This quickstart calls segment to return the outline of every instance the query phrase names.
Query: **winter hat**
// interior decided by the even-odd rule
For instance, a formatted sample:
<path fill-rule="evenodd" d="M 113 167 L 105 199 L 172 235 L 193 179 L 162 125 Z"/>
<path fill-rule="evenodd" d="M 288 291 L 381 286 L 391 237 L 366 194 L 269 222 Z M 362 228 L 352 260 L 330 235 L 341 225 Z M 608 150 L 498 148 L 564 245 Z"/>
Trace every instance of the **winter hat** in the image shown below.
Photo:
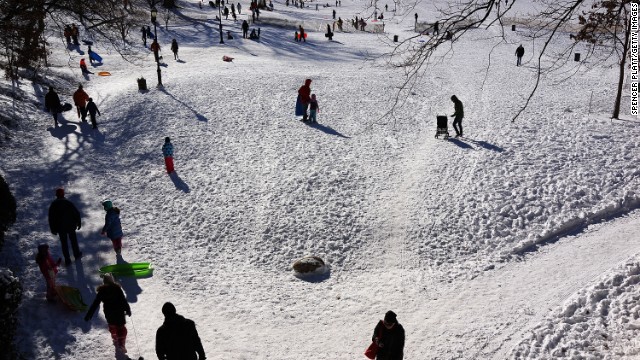
<path fill-rule="evenodd" d="M 177 314 L 176 313 L 176 309 L 174 305 L 170 302 L 166 302 L 163 306 L 162 308 L 162 312 L 165 316 L 169 316 Z"/>
<path fill-rule="evenodd" d="M 56 189 L 55 192 L 57 198 L 63 198 L 65 194 L 64 191 L 65 190 L 61 187 L 60 187 Z"/>
<path fill-rule="evenodd" d="M 104 284 L 115 284 L 115 279 L 114 279 L 112 274 L 110 273 L 105 273 L 103 276 L 103 280 Z"/>
<path fill-rule="evenodd" d="M 396 315 L 393 311 L 389 311 L 385 314 L 384 321 L 388 323 L 393 324 L 397 323 Z"/>
<path fill-rule="evenodd" d="M 90 102 L 94 101 L 93 100 L 91 97 L 87 100 Z"/>
<path fill-rule="evenodd" d="M 170 137 L 165 137 L 165 143 L 169 143 L 170 141 Z"/>
<path fill-rule="evenodd" d="M 310 85 L 312 81 L 311 79 L 306 79 L 305 81 L 305 85 Z"/>
<path fill-rule="evenodd" d="M 111 200 L 104 200 L 102 203 L 104 210 L 108 210 L 114 207 Z"/>
<path fill-rule="evenodd" d="M 41 253 L 48 251 L 49 247 L 49 245 L 45 243 L 38 245 L 38 252 Z"/>

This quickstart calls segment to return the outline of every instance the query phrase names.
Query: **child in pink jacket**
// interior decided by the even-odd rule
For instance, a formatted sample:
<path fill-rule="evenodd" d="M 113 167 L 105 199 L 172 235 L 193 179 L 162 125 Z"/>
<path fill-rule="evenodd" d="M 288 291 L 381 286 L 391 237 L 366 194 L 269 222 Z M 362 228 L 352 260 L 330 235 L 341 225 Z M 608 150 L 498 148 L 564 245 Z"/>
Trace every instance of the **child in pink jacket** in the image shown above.
<path fill-rule="evenodd" d="M 36 256 L 36 262 L 39 266 L 40 270 L 45 278 L 47 290 L 46 297 L 47 301 L 55 301 L 56 296 L 55 283 L 56 275 L 58 272 L 58 267 L 62 260 L 60 257 L 56 263 L 49 252 L 49 248 L 48 244 L 42 244 L 38 246 L 38 252 Z"/>

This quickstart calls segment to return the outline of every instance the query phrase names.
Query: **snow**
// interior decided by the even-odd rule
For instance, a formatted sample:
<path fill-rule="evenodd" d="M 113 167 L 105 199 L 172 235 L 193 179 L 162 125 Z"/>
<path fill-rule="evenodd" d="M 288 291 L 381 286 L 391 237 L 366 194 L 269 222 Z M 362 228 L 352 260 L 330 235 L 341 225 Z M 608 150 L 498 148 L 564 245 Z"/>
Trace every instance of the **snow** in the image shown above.
<path fill-rule="evenodd" d="M 0 168 L 19 203 L 18 220 L 8 236 L 0 264 L 13 270 L 25 286 L 16 345 L 30 359 L 112 359 L 115 355 L 102 313 L 86 324 L 82 315 L 46 302 L 44 282 L 33 260 L 37 244 L 46 240 L 60 257 L 59 240 L 49 233 L 45 214 L 59 184 L 84 215 L 79 236 L 84 259 L 61 271 L 57 281 L 80 288 L 86 303 L 94 299 L 99 267 L 117 261 L 109 240 L 98 235 L 105 217 L 100 202 L 108 197 L 122 210 L 124 262 L 152 261 L 156 270 L 150 279 L 119 278 L 134 312 L 128 323 L 129 356 L 154 359 L 155 330 L 162 324 L 161 304 L 171 300 L 180 314 L 195 321 L 209 359 L 295 359 L 318 356 L 333 359 L 362 358 L 377 320 L 388 310 L 396 312 L 407 333 L 405 359 L 616 358 L 639 356 L 640 193 L 640 121 L 629 114 L 629 97 L 624 98 L 621 120 L 609 120 L 617 75 L 610 62 L 565 79 L 566 74 L 547 76 L 521 119 L 510 121 L 535 83 L 534 53 L 524 31 L 506 33 L 508 43 L 495 46 L 498 29 L 474 30 L 439 56 L 392 114 L 388 114 L 404 76 L 402 69 L 388 68 L 380 57 L 394 45 L 383 36 L 412 37 L 414 10 L 385 11 L 385 34 L 337 31 L 331 43 L 323 35 L 334 8 L 349 30 L 351 16 L 372 13 L 360 2 L 345 0 L 342 7 L 295 9 L 274 0 L 276 12 L 261 12 L 261 41 L 242 40 L 239 22 L 223 21 L 236 37 L 219 45 L 217 24 L 210 20 L 194 24 L 188 19 L 214 18 L 212 8 L 185 2 L 181 17 L 157 28 L 166 66 L 161 67 L 164 88 L 157 89 L 154 56 L 140 45 L 130 51 L 142 54 L 129 63 L 99 42 L 92 47 L 105 61 L 91 71 L 110 71 L 112 76 L 83 79 L 76 65 L 81 56 L 52 46 L 50 77 L 67 76 L 83 83 L 102 113 L 95 131 L 68 111 L 60 128 L 53 128 L 50 116 L 32 105 L 25 106 L 22 124 L 2 158 Z M 435 139 L 435 116 L 453 113 L 453 93 L 465 104 L 464 139 Z M 296 91 L 310 77 L 320 108 L 317 125 L 304 125 L 293 115 Z M 297 278 L 290 265 L 307 254 L 321 257 L 330 269 L 327 277 Z M 176 174 L 166 175 L 160 150 L 166 135 L 174 143 Z M 309 33 L 307 44 L 293 42 L 294 26 L 302 22 Z M 36 102 L 47 91 L 23 82 L 20 87 Z M 527 49 L 522 67 L 515 67 L 514 49 L 521 42 Z M 173 37 L 180 43 L 180 61 L 174 61 L 168 47 Z M 434 7 L 420 5 L 420 20 L 433 18 Z M 145 76 L 150 91 L 139 93 L 135 79 Z M 58 92 L 69 103 L 75 83 Z M 233 57 L 233 62 L 222 62 L 222 55 Z"/>

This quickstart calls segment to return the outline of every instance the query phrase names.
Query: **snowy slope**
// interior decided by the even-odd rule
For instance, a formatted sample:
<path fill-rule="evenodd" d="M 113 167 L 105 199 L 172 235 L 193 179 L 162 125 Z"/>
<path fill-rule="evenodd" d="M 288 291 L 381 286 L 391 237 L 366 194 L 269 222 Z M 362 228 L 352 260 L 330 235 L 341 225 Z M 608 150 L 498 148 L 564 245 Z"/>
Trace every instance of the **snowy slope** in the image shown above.
<path fill-rule="evenodd" d="M 535 82 L 531 53 L 522 67 L 515 67 L 514 44 L 527 41 L 523 33 L 507 33 L 508 44 L 496 45 L 487 71 L 495 29 L 473 31 L 430 67 L 404 104 L 388 115 L 404 73 L 374 59 L 390 49 L 377 34 L 348 31 L 328 42 L 322 34 L 333 8 L 299 10 L 275 1 L 276 13 L 262 12 L 261 42 L 240 39 L 239 22 L 225 21 L 236 37 L 218 45 L 217 28 L 210 8 L 199 10 L 196 3 L 186 5 L 175 24 L 158 30 L 166 66 L 161 67 L 164 88 L 156 89 L 154 56 L 140 45 L 141 60 L 130 63 L 97 44 L 93 47 L 106 61 L 96 71 L 110 71 L 112 76 L 82 78 L 75 66 L 81 55 L 54 51 L 57 66 L 48 76 L 63 74 L 81 81 L 102 112 L 97 132 L 67 112 L 62 128 L 53 129 L 50 116 L 32 106 L 25 109 L 24 124 L 0 164 L 20 204 L 19 217 L 1 261 L 23 279 L 25 289 L 18 343 L 29 359 L 110 359 L 115 356 L 102 315 L 85 324 L 81 316 L 44 301 L 44 285 L 33 259 L 36 244 L 47 240 L 60 255 L 59 242 L 47 231 L 46 212 L 56 186 L 62 185 L 84 215 L 80 236 L 84 259 L 61 271 L 59 281 L 80 288 L 87 303 L 94 298 L 99 266 L 116 262 L 153 261 L 157 270 L 148 279 L 120 279 L 133 309 L 128 338 L 130 355 L 154 358 L 155 329 L 164 321 L 160 309 L 165 300 L 175 302 L 179 313 L 196 321 L 209 359 L 297 359 L 307 355 L 338 359 L 361 358 L 377 319 L 392 308 L 407 331 L 406 359 L 546 358 L 566 347 L 575 355 L 616 358 L 636 353 L 637 307 L 627 301 L 640 295 L 635 280 L 639 251 L 640 122 L 633 117 L 609 121 L 616 71 L 604 66 L 592 72 L 582 71 L 565 81 L 549 77 L 521 119 L 509 122 Z M 123 259 L 116 259 L 109 241 L 99 236 L 104 214 L 99 202 L 108 197 L 121 209 L 125 234 Z M 435 140 L 435 115 L 451 114 L 453 93 L 465 103 L 465 139 Z M 308 77 L 320 103 L 319 125 L 307 126 L 293 116 L 296 91 Z M 327 277 L 305 281 L 292 276 L 291 262 L 309 253 L 323 257 L 332 268 Z M 385 14 L 387 35 L 412 36 L 413 12 L 406 9 L 405 16 Z M 166 175 L 160 150 L 165 135 L 173 138 L 177 175 Z M 358 3 L 345 0 L 337 12 L 343 19 L 370 12 Z M 301 21 L 309 32 L 307 44 L 293 42 L 294 26 Z M 179 40 L 181 61 L 174 61 L 168 49 L 171 38 Z M 37 100 L 45 91 L 23 84 L 21 89 Z M 145 76 L 151 91 L 138 92 L 135 79 Z M 603 343 L 600 329 L 609 321 L 607 336 L 615 345 Z M 432 17 L 433 8 L 419 7 L 420 19 Z M 577 315 L 607 305 L 598 317 Z M 61 91 L 69 102 L 75 84 Z M 222 62 L 222 55 L 234 57 L 234 62 Z"/>

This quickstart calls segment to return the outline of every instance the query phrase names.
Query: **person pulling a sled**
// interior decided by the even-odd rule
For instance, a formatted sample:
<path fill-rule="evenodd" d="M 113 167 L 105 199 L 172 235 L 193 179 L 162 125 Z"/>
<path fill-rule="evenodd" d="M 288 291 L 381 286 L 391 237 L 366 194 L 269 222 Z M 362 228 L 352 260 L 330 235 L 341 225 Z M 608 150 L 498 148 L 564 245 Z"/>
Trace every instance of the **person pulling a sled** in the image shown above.
<path fill-rule="evenodd" d="M 57 295 L 55 287 L 56 286 L 55 282 L 58 271 L 58 267 L 62 263 L 62 258 L 60 258 L 56 261 L 54 261 L 49 251 L 49 244 L 39 244 L 35 260 L 38 265 L 41 272 L 42 273 L 46 283 L 46 299 L 51 302 L 55 301 Z"/>
<path fill-rule="evenodd" d="M 90 321 L 100 304 L 103 303 L 103 310 L 116 351 L 123 353 L 127 353 L 126 344 L 127 329 L 125 325 L 126 321 L 125 315 L 131 317 L 131 309 L 126 299 L 123 291 L 120 285 L 115 280 L 111 274 L 108 273 L 103 276 L 103 284 L 97 287 L 96 291 L 97 295 L 84 318 L 85 321 Z"/>

